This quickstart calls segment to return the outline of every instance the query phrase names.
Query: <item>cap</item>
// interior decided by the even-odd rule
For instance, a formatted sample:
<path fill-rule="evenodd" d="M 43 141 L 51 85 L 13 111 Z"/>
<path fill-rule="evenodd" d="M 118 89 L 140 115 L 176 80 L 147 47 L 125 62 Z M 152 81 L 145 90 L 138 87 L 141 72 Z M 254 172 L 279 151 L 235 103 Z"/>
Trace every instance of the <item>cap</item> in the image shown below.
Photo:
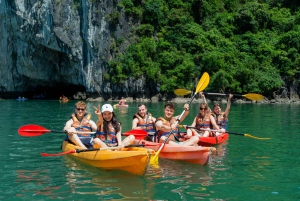
<path fill-rule="evenodd" d="M 104 104 L 102 107 L 101 111 L 102 113 L 106 111 L 113 112 L 113 107 L 109 104 Z"/>

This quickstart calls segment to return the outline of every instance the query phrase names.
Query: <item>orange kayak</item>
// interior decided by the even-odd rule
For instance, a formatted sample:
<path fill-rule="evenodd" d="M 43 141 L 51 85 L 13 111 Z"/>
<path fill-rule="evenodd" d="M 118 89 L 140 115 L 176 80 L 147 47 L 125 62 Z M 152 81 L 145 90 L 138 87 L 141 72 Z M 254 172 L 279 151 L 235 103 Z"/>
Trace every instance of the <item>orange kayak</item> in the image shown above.
<path fill-rule="evenodd" d="M 216 148 L 212 147 L 191 146 L 183 146 L 177 145 L 165 144 L 164 148 L 163 148 L 159 154 L 159 157 L 168 159 L 184 161 L 191 163 L 194 163 L 204 165 L 208 162 L 209 157 L 211 153 L 216 151 Z M 157 143 L 144 140 L 137 140 L 136 139 L 135 144 L 144 144 L 145 148 L 152 149 L 156 151 L 160 148 L 161 144 L 162 143 Z"/>

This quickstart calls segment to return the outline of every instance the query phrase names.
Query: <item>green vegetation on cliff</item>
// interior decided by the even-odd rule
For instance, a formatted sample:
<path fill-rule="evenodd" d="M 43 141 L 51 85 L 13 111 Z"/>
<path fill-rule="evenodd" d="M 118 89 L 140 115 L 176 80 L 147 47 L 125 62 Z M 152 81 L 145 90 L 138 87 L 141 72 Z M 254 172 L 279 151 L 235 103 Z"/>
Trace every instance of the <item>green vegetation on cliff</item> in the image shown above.
<path fill-rule="evenodd" d="M 127 15 L 141 18 L 141 25 L 134 30 L 136 39 L 127 49 L 125 54 L 119 54 L 109 63 L 113 81 L 122 83 L 130 76 L 137 78 L 143 76 L 149 81 L 160 83 L 161 91 L 170 92 L 177 88 L 186 88 L 192 90 L 200 76 L 207 71 L 211 77 L 209 90 L 223 92 L 249 92 L 266 93 L 278 88 L 282 85 L 282 78 L 291 81 L 300 77 L 300 1 L 273 0 L 169 0 L 122 0 L 119 5 L 124 8 Z"/>

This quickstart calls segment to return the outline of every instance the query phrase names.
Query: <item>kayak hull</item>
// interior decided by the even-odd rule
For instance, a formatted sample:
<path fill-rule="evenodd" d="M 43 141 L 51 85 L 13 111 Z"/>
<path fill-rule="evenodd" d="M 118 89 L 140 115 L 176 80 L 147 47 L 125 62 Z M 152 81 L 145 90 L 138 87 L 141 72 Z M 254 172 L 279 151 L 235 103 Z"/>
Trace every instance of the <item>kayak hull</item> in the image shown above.
<path fill-rule="evenodd" d="M 111 151 L 105 150 L 84 152 L 69 154 L 72 157 L 86 164 L 96 167 L 109 170 L 120 170 L 128 172 L 132 174 L 140 175 L 144 175 L 148 167 L 150 158 L 154 151 L 144 148 L 134 147 L 129 148 L 123 148 L 120 150 Z M 78 147 L 65 141 L 64 140 L 62 147 L 63 151 L 66 151 L 78 149 Z"/>
<path fill-rule="evenodd" d="M 222 143 L 227 140 L 228 140 L 229 136 L 229 134 L 227 133 L 222 133 L 221 135 L 214 137 L 199 137 L 199 140 L 198 145 L 203 146 L 214 146 Z"/>
<path fill-rule="evenodd" d="M 216 151 L 216 148 L 212 147 L 189 146 L 183 146 L 177 145 L 165 144 L 164 148 L 160 151 L 159 156 L 159 157 L 173 160 L 177 160 L 204 165 L 206 164 L 208 160 L 211 153 Z M 153 149 L 154 151 L 158 151 L 161 145 L 162 144 L 143 140 L 136 140 L 135 143 L 138 144 L 144 144 L 146 148 Z"/>
<path fill-rule="evenodd" d="M 126 108 L 130 105 L 123 105 L 115 104 L 114 107 Z"/>

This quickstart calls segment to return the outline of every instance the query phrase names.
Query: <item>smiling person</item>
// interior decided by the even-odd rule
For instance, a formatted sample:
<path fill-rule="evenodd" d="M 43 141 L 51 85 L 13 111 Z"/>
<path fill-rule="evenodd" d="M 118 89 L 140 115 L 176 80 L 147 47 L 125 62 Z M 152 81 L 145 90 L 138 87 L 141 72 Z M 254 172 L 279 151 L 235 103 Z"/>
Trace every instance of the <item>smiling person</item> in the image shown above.
<path fill-rule="evenodd" d="M 224 112 L 223 112 L 219 103 L 215 103 L 213 107 L 212 114 L 218 126 L 220 127 L 221 131 L 221 132 L 225 132 L 227 130 L 228 126 L 228 118 L 230 110 L 231 102 L 231 100 L 233 96 L 234 95 L 230 94 L 229 95 L 226 108 Z M 204 103 L 207 103 L 205 97 L 205 95 L 201 92 L 200 94 L 202 97 L 204 101 Z M 220 135 L 222 133 L 217 132 L 216 135 Z"/>
<path fill-rule="evenodd" d="M 156 118 L 155 118 L 150 114 L 152 113 L 148 113 L 147 107 L 143 104 L 140 104 L 138 107 L 138 112 L 133 116 L 132 125 L 132 129 L 135 130 L 143 130 L 147 132 L 148 133 L 148 137 L 147 135 L 146 140 L 153 141 L 155 142 L 155 124 Z"/>
<path fill-rule="evenodd" d="M 109 104 L 104 104 L 101 109 L 103 120 L 103 124 L 99 126 L 97 130 L 98 132 L 96 137 L 93 141 L 102 147 L 106 147 L 119 146 L 121 147 L 130 145 L 134 143 L 135 137 L 131 135 L 122 140 L 121 133 L 121 124 L 118 120 L 114 112 L 113 111 L 113 107 Z"/>
<path fill-rule="evenodd" d="M 198 129 L 187 129 L 187 135 L 191 135 L 200 136 L 206 137 L 213 136 L 213 132 L 209 131 L 212 127 L 213 128 L 219 131 L 220 129 L 211 113 L 211 112 L 208 107 L 207 103 L 201 103 L 199 109 L 200 111 L 194 119 L 192 124 L 191 127 L 195 127 Z M 207 129 L 209 130 L 204 130 Z"/>
<path fill-rule="evenodd" d="M 169 144 L 178 145 L 183 145 L 190 146 L 197 145 L 199 138 L 196 136 L 189 135 L 191 136 L 184 135 L 180 135 L 178 128 L 178 124 L 183 121 L 188 114 L 189 112 L 189 104 L 185 104 L 184 107 L 185 111 L 177 125 L 176 121 L 178 120 L 179 116 L 180 115 L 173 117 L 175 110 L 175 105 L 171 102 L 167 102 L 164 107 L 164 117 L 159 117 L 155 123 L 156 129 L 158 133 L 158 140 L 159 142 L 163 142 L 170 133 L 172 131 L 173 134 L 169 137 L 168 142 Z"/>
<path fill-rule="evenodd" d="M 93 148 L 93 139 L 91 135 L 89 134 L 85 134 L 84 131 L 88 132 L 95 131 L 97 130 L 97 126 L 94 121 L 91 120 L 91 114 L 87 113 L 86 112 L 86 104 L 82 101 L 80 101 L 75 104 L 75 113 L 72 114 L 70 119 L 66 122 L 64 129 L 67 133 L 67 137 L 65 140 L 69 141 L 69 142 L 86 149 L 89 148 Z M 81 133 L 76 133 L 78 132 L 83 132 Z"/>

